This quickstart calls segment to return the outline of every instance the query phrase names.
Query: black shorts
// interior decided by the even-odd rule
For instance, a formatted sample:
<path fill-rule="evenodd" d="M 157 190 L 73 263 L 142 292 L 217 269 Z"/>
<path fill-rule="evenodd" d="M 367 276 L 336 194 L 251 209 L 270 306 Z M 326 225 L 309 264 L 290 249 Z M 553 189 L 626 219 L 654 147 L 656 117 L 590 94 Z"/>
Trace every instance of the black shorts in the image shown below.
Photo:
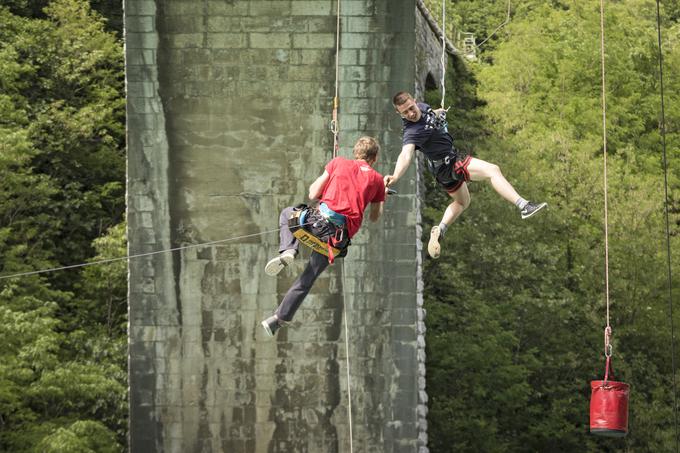
<path fill-rule="evenodd" d="M 446 158 L 436 162 L 428 161 L 429 167 L 439 184 L 449 193 L 454 193 L 460 188 L 463 183 L 470 180 L 470 175 L 467 168 L 471 160 L 471 156 L 466 156 L 462 157 L 457 153 L 453 153 Z"/>

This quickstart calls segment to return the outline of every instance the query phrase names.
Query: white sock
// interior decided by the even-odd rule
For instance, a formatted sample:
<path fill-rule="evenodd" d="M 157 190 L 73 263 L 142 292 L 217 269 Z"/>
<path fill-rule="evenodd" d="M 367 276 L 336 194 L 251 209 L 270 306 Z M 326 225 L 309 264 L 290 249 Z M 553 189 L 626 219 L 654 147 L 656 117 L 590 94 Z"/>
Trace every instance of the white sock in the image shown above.
<path fill-rule="evenodd" d="M 520 210 L 524 208 L 528 203 L 529 202 L 521 197 L 520 197 L 516 200 L 515 204 Z"/>
<path fill-rule="evenodd" d="M 448 225 L 442 222 L 439 225 L 440 232 L 440 236 L 442 236 L 443 237 L 448 227 Z"/>

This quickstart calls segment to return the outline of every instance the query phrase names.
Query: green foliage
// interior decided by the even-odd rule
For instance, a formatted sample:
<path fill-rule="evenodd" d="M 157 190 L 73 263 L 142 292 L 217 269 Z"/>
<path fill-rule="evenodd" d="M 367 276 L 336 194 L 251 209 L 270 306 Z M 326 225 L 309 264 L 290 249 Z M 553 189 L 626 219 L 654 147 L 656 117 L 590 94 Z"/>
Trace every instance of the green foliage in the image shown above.
<path fill-rule="evenodd" d="M 589 380 L 603 376 L 602 331 L 606 323 L 603 154 L 599 30 L 599 4 L 575 1 L 560 3 L 531 2 L 518 5 L 512 19 L 492 48 L 485 48 L 482 63 L 463 65 L 455 61 L 448 70 L 449 122 L 457 147 L 496 164 L 525 198 L 549 201 L 549 211 L 522 222 L 514 208 L 496 195 L 487 183 L 471 183 L 472 205 L 446 234 L 442 259 L 426 262 L 427 339 L 430 446 L 432 451 L 669 451 L 674 448 L 667 275 L 663 209 L 662 146 L 659 127 L 660 106 L 654 1 L 629 0 L 606 5 L 607 158 L 608 244 L 611 324 L 614 330 L 614 363 L 620 379 L 631 384 L 630 434 L 624 439 L 603 439 L 588 435 Z M 666 22 L 664 58 L 672 247 L 678 246 L 680 172 L 677 168 L 680 74 L 677 24 Z M 449 198 L 429 179 L 426 224 L 438 223 Z M 487 6 L 476 3 L 476 16 L 458 10 L 466 24 L 478 21 Z M 678 269 L 678 257 L 673 257 L 672 268 Z"/>
<path fill-rule="evenodd" d="M 38 451 L 46 453 L 116 453 L 123 450 L 116 446 L 115 439 L 107 429 L 100 423 L 89 421 L 79 421 L 73 423 L 67 428 L 60 428 L 48 436 L 43 439 L 37 447 Z"/>
<path fill-rule="evenodd" d="M 30 451 L 41 439 L 68 423 L 81 419 L 101 420 L 107 423 L 110 436 L 121 430 L 125 414 L 125 389 L 122 377 L 124 372 L 119 365 L 96 356 L 84 346 L 88 343 L 81 335 L 66 337 L 59 331 L 60 321 L 55 317 L 59 303 L 52 302 L 42 303 L 28 296 L 22 296 L 19 289 L 6 288 L 0 296 L 0 339 L 4 347 L 0 350 L 0 411 L 3 421 L 3 428 L 0 432 L 0 448 L 4 451 Z M 70 359 L 64 350 L 63 342 L 71 343 L 74 339 L 78 340 L 80 353 Z M 34 305 L 39 308 L 20 311 L 7 307 L 11 305 L 20 306 Z"/>
<path fill-rule="evenodd" d="M 123 62 L 120 42 L 104 31 L 101 20 L 88 9 L 87 2 L 75 0 L 60 0 L 51 3 L 45 10 L 48 20 L 26 20 L 0 8 L 0 21 L 8 26 L 0 31 L 0 65 L 7 95 L 0 98 L 3 122 L 0 126 L 0 173 L 2 184 L 0 196 L 7 200 L 0 209 L 1 227 L 12 223 L 15 243 L 5 247 L 15 249 L 8 254 L 43 267 L 52 259 L 60 261 L 83 261 L 90 252 L 89 241 L 120 220 L 123 210 L 124 132 Z M 19 246 L 37 240 L 40 246 L 28 252 Z M 72 241 L 56 243 L 67 235 Z M 23 255 L 32 251 L 42 256 Z M 5 270 L 16 270 L 10 266 L 5 262 Z"/>
<path fill-rule="evenodd" d="M 0 6 L 0 210 L 0 276 L 125 255 L 124 188 L 125 167 L 124 138 L 123 54 L 121 42 L 104 30 L 104 20 L 84 0 L 12 1 Z M 125 309 L 125 265 L 119 262 L 104 267 L 0 280 L 0 422 L 0 450 L 16 452 L 49 451 L 121 451 L 126 435 Z"/>
<path fill-rule="evenodd" d="M 125 335 L 127 307 L 127 261 L 119 260 L 106 264 L 87 267 L 84 271 L 80 294 L 83 298 L 76 303 L 78 308 L 74 318 L 76 325 L 98 325 L 105 329 L 107 337 L 117 337 Z M 96 239 L 93 244 L 98 253 L 91 261 L 99 261 L 115 259 L 127 255 L 126 223 L 122 222 L 109 230 L 106 235 Z"/>

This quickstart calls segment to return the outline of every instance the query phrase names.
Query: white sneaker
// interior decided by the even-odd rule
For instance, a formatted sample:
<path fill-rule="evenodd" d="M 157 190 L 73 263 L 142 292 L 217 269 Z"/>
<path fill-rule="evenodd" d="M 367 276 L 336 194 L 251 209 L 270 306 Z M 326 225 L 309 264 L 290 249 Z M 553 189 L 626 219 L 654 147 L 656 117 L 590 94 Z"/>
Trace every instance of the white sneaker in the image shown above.
<path fill-rule="evenodd" d="M 272 315 L 266 319 L 261 322 L 261 323 L 266 333 L 269 337 L 273 337 L 277 330 L 282 326 L 276 315 Z"/>
<path fill-rule="evenodd" d="M 279 274 L 283 268 L 291 264 L 295 257 L 295 250 L 286 250 L 268 262 L 265 267 L 265 273 L 270 276 L 275 276 Z"/>
<path fill-rule="evenodd" d="M 440 255 L 441 248 L 439 242 L 440 234 L 440 230 L 439 226 L 433 226 L 431 230 L 431 235 L 428 244 L 428 253 L 433 259 L 437 259 Z"/>

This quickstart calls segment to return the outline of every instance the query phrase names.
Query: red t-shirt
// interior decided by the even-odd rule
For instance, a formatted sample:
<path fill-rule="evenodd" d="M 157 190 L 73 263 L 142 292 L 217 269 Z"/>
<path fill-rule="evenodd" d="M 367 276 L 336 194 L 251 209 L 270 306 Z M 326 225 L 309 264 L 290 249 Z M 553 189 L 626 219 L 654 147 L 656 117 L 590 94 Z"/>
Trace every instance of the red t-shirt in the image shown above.
<path fill-rule="evenodd" d="M 330 176 L 321 194 L 320 201 L 326 203 L 330 209 L 347 217 L 347 232 L 350 238 L 354 236 L 361 226 L 365 209 L 368 204 L 374 202 L 383 202 L 385 198 L 385 188 L 382 176 L 364 161 L 350 160 L 341 157 L 337 157 L 330 161 L 325 168 Z"/>

